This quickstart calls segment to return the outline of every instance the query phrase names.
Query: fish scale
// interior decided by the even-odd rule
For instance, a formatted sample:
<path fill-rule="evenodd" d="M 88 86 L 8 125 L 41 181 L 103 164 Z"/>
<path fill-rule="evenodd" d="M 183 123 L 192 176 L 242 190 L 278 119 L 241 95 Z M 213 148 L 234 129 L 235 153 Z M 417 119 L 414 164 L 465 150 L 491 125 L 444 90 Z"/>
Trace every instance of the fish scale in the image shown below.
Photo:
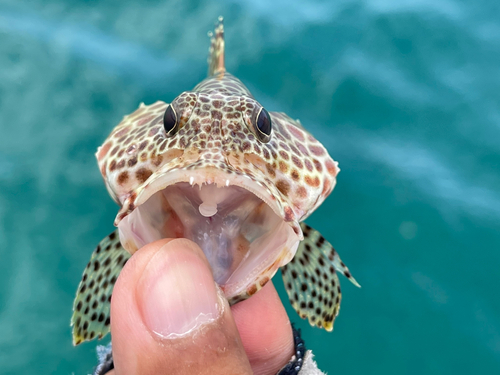
<path fill-rule="evenodd" d="M 72 320 L 74 344 L 104 336 L 109 330 L 110 318 L 109 307 L 114 283 L 129 257 L 142 246 L 155 240 L 167 237 L 185 237 L 195 241 L 205 253 L 214 271 L 214 276 L 231 304 L 249 298 L 265 285 L 281 266 L 288 295 L 295 309 L 313 325 L 331 330 L 340 305 L 340 288 L 336 271 L 343 273 L 349 280 L 358 285 L 329 243 L 318 232 L 301 222 L 315 210 L 334 189 L 339 168 L 322 144 L 306 131 L 301 123 L 280 112 L 267 111 L 253 96 L 240 80 L 226 71 L 224 62 L 225 54 L 224 28 L 221 17 L 210 40 L 208 77 L 190 91 L 183 92 L 170 103 L 158 101 L 150 105 L 141 104 L 137 110 L 123 118 L 96 152 L 97 161 L 107 189 L 120 208 L 114 223 L 118 228 L 102 241 L 95 250 L 78 288 Z"/>

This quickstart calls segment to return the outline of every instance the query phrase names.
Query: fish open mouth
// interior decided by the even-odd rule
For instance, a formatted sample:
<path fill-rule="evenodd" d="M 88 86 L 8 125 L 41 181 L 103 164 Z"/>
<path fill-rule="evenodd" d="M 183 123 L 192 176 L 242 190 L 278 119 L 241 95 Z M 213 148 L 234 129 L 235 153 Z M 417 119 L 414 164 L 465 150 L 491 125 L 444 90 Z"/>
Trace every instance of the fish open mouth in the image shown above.
<path fill-rule="evenodd" d="M 291 261 L 301 238 L 283 218 L 281 214 L 282 209 L 278 201 L 274 199 L 270 189 L 242 174 L 231 174 L 212 168 L 204 167 L 202 171 L 181 169 L 157 174 L 138 195 L 135 201 L 135 209 L 121 220 L 118 225 L 122 244 L 130 253 L 145 245 L 163 238 L 186 238 L 195 242 L 201 247 L 211 266 L 214 279 L 222 288 L 228 298 L 239 295 L 263 275 L 271 278 L 279 267 Z"/>

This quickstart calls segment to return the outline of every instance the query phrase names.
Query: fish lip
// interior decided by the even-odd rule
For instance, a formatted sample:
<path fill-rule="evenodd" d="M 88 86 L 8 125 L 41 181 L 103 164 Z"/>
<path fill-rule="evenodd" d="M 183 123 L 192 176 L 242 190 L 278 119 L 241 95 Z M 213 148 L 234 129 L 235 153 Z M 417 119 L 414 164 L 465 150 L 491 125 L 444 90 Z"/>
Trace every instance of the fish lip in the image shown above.
<path fill-rule="evenodd" d="M 220 186 L 237 186 L 245 189 L 256 196 L 269 206 L 277 216 L 281 218 L 291 226 L 297 235 L 299 240 L 303 240 L 303 235 L 298 222 L 295 217 L 290 218 L 286 221 L 288 215 L 280 201 L 274 197 L 279 194 L 278 190 L 264 182 L 258 182 L 253 180 L 246 174 L 228 166 L 231 173 L 226 172 L 214 165 L 204 165 L 198 168 L 190 166 L 182 168 L 175 167 L 163 168 L 157 171 L 142 185 L 132 194 L 127 197 L 124 202 L 114 221 L 116 228 L 122 220 L 157 192 L 177 183 L 184 182 L 188 182 L 192 185 L 210 184 L 214 183 Z M 200 178 L 195 175 L 200 175 L 200 171 L 204 172 L 205 178 Z"/>

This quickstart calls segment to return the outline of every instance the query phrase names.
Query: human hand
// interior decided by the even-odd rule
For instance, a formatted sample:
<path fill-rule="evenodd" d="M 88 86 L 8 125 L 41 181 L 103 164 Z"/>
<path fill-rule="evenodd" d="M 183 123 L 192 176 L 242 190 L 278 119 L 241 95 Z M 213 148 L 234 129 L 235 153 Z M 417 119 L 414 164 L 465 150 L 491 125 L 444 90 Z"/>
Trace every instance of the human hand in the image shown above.
<path fill-rule="evenodd" d="M 293 337 L 290 322 L 273 284 L 269 282 L 264 288 L 251 298 L 230 307 L 220 290 L 216 287 L 207 261 L 201 249 L 194 243 L 185 239 L 164 239 L 148 245 L 141 249 L 127 262 L 114 287 L 111 305 L 111 326 L 114 366 L 108 375 L 151 374 L 276 374 L 290 359 L 294 351 Z"/>

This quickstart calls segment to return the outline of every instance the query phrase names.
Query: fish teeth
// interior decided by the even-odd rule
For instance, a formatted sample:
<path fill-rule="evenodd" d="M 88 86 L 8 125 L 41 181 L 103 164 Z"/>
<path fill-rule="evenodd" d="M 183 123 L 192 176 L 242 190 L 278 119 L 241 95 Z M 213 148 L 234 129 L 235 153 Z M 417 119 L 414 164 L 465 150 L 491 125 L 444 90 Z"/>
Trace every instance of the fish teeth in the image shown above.
<path fill-rule="evenodd" d="M 194 178 L 195 177 L 191 176 L 189 182 L 192 187 L 194 183 Z"/>
<path fill-rule="evenodd" d="M 226 179 L 225 185 L 227 186 L 225 187 L 228 187 L 230 183 L 229 179 Z"/>

